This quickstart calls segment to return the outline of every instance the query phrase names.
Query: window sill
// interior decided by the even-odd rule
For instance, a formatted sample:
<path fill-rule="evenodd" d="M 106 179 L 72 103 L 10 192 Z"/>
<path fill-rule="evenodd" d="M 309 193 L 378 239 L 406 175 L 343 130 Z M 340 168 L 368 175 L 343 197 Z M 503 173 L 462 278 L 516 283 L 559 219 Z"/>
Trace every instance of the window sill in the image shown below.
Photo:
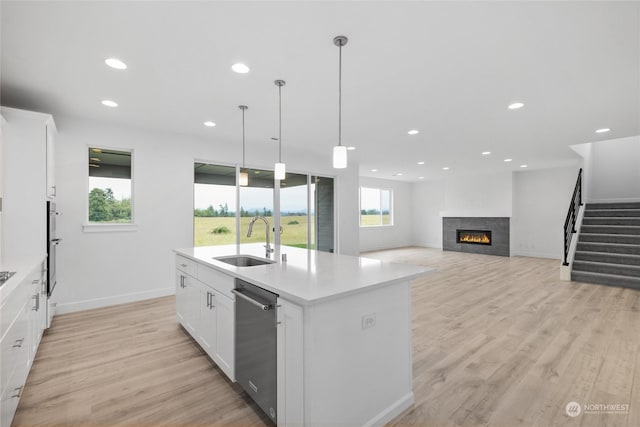
<path fill-rule="evenodd" d="M 102 224 L 96 223 L 88 223 L 82 225 L 83 232 L 88 233 L 101 233 L 108 232 L 106 233 L 117 232 L 130 232 L 137 231 L 138 227 L 137 224 L 131 223 Z"/>
<path fill-rule="evenodd" d="M 387 228 L 392 227 L 395 225 L 393 224 L 385 224 L 383 225 L 360 225 L 360 228 L 372 229 L 379 228 Z"/>

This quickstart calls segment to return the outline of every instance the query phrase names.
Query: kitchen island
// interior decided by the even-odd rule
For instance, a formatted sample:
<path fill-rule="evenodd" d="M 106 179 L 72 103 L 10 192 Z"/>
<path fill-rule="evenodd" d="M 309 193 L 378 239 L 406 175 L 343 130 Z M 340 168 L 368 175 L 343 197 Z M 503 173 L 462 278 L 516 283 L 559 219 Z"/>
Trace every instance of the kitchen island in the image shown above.
<path fill-rule="evenodd" d="M 334 254 L 284 246 L 276 246 L 274 252 L 267 254 L 262 243 L 176 249 L 177 318 L 229 378 L 235 382 L 234 348 L 235 344 L 235 295 L 232 291 L 237 278 L 278 295 L 276 314 L 277 344 L 277 424 L 281 426 L 383 425 L 412 404 L 411 307 L 410 280 L 434 270 L 432 268 L 390 263 L 372 259 Z M 228 258 L 238 255 L 265 260 L 266 264 L 242 267 L 229 264 Z"/>

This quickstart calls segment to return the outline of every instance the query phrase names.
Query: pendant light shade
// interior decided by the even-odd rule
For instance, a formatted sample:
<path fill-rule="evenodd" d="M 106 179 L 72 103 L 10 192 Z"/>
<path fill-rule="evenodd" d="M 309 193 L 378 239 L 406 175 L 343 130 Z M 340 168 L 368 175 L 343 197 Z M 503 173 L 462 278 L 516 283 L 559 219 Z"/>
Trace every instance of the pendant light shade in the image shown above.
<path fill-rule="evenodd" d="M 342 169 L 347 167 L 347 146 L 338 145 L 333 147 L 333 168 Z"/>
<path fill-rule="evenodd" d="M 339 109 L 338 132 L 338 145 L 334 146 L 333 151 L 333 168 L 342 169 L 347 167 L 347 148 L 341 144 L 341 130 L 342 126 L 341 109 L 341 96 L 342 88 L 341 84 L 342 68 L 342 47 L 347 44 L 348 38 L 344 36 L 336 36 L 333 41 L 335 45 L 339 47 Z"/>
<path fill-rule="evenodd" d="M 286 177 L 286 165 L 283 163 L 276 163 L 275 165 L 274 178 L 278 180 L 284 180 Z"/>
<path fill-rule="evenodd" d="M 245 105 L 240 105 L 239 107 L 242 112 L 242 138 L 243 156 L 242 167 L 239 174 L 239 186 L 248 186 L 248 174 L 245 167 L 245 111 L 249 108 Z"/>
<path fill-rule="evenodd" d="M 275 165 L 274 172 L 274 179 L 279 180 L 284 180 L 286 177 L 286 167 L 282 160 L 282 103 L 281 88 L 287 83 L 283 80 L 276 80 L 274 85 L 278 86 L 279 98 L 279 133 L 278 142 L 279 150 L 278 161 Z"/>

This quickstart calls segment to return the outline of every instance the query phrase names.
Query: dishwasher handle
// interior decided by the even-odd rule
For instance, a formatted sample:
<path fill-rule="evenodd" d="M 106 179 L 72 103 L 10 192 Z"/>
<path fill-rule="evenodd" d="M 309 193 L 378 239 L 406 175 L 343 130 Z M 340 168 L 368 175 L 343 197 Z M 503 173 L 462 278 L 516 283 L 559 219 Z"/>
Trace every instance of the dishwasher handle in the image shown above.
<path fill-rule="evenodd" d="M 250 303 L 258 307 L 262 310 L 265 311 L 271 310 L 275 307 L 271 304 L 267 305 L 263 304 L 246 295 L 239 289 L 232 289 L 231 292 Z"/>

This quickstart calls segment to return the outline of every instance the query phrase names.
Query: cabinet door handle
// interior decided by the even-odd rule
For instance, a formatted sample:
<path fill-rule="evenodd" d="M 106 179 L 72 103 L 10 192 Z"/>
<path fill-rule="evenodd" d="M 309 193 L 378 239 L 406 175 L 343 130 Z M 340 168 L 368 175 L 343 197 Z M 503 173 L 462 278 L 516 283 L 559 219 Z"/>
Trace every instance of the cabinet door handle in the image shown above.
<path fill-rule="evenodd" d="M 31 309 L 34 311 L 39 311 L 40 299 L 40 295 L 38 294 L 36 294 L 31 297 L 36 300 L 36 305 Z"/>
<path fill-rule="evenodd" d="M 183 263 L 179 265 L 182 266 L 180 267 L 186 268 L 187 266 L 188 265 Z"/>
<path fill-rule="evenodd" d="M 210 293 L 210 300 L 211 298 L 210 308 L 213 309 L 215 307 L 214 302 L 214 294 L 212 293 Z"/>
<path fill-rule="evenodd" d="M 23 341 L 24 343 L 24 338 L 22 338 L 15 341 L 12 347 L 14 348 L 18 348 L 22 347 Z"/>
<path fill-rule="evenodd" d="M 20 386 L 20 387 L 14 389 L 14 394 L 10 396 L 12 397 L 10 398 L 18 398 L 18 400 L 21 396 L 23 389 L 24 386 Z"/>
<path fill-rule="evenodd" d="M 34 284 L 34 285 L 39 283 L 40 280 L 38 279 L 34 279 L 33 281 L 32 279 L 32 284 Z"/>

